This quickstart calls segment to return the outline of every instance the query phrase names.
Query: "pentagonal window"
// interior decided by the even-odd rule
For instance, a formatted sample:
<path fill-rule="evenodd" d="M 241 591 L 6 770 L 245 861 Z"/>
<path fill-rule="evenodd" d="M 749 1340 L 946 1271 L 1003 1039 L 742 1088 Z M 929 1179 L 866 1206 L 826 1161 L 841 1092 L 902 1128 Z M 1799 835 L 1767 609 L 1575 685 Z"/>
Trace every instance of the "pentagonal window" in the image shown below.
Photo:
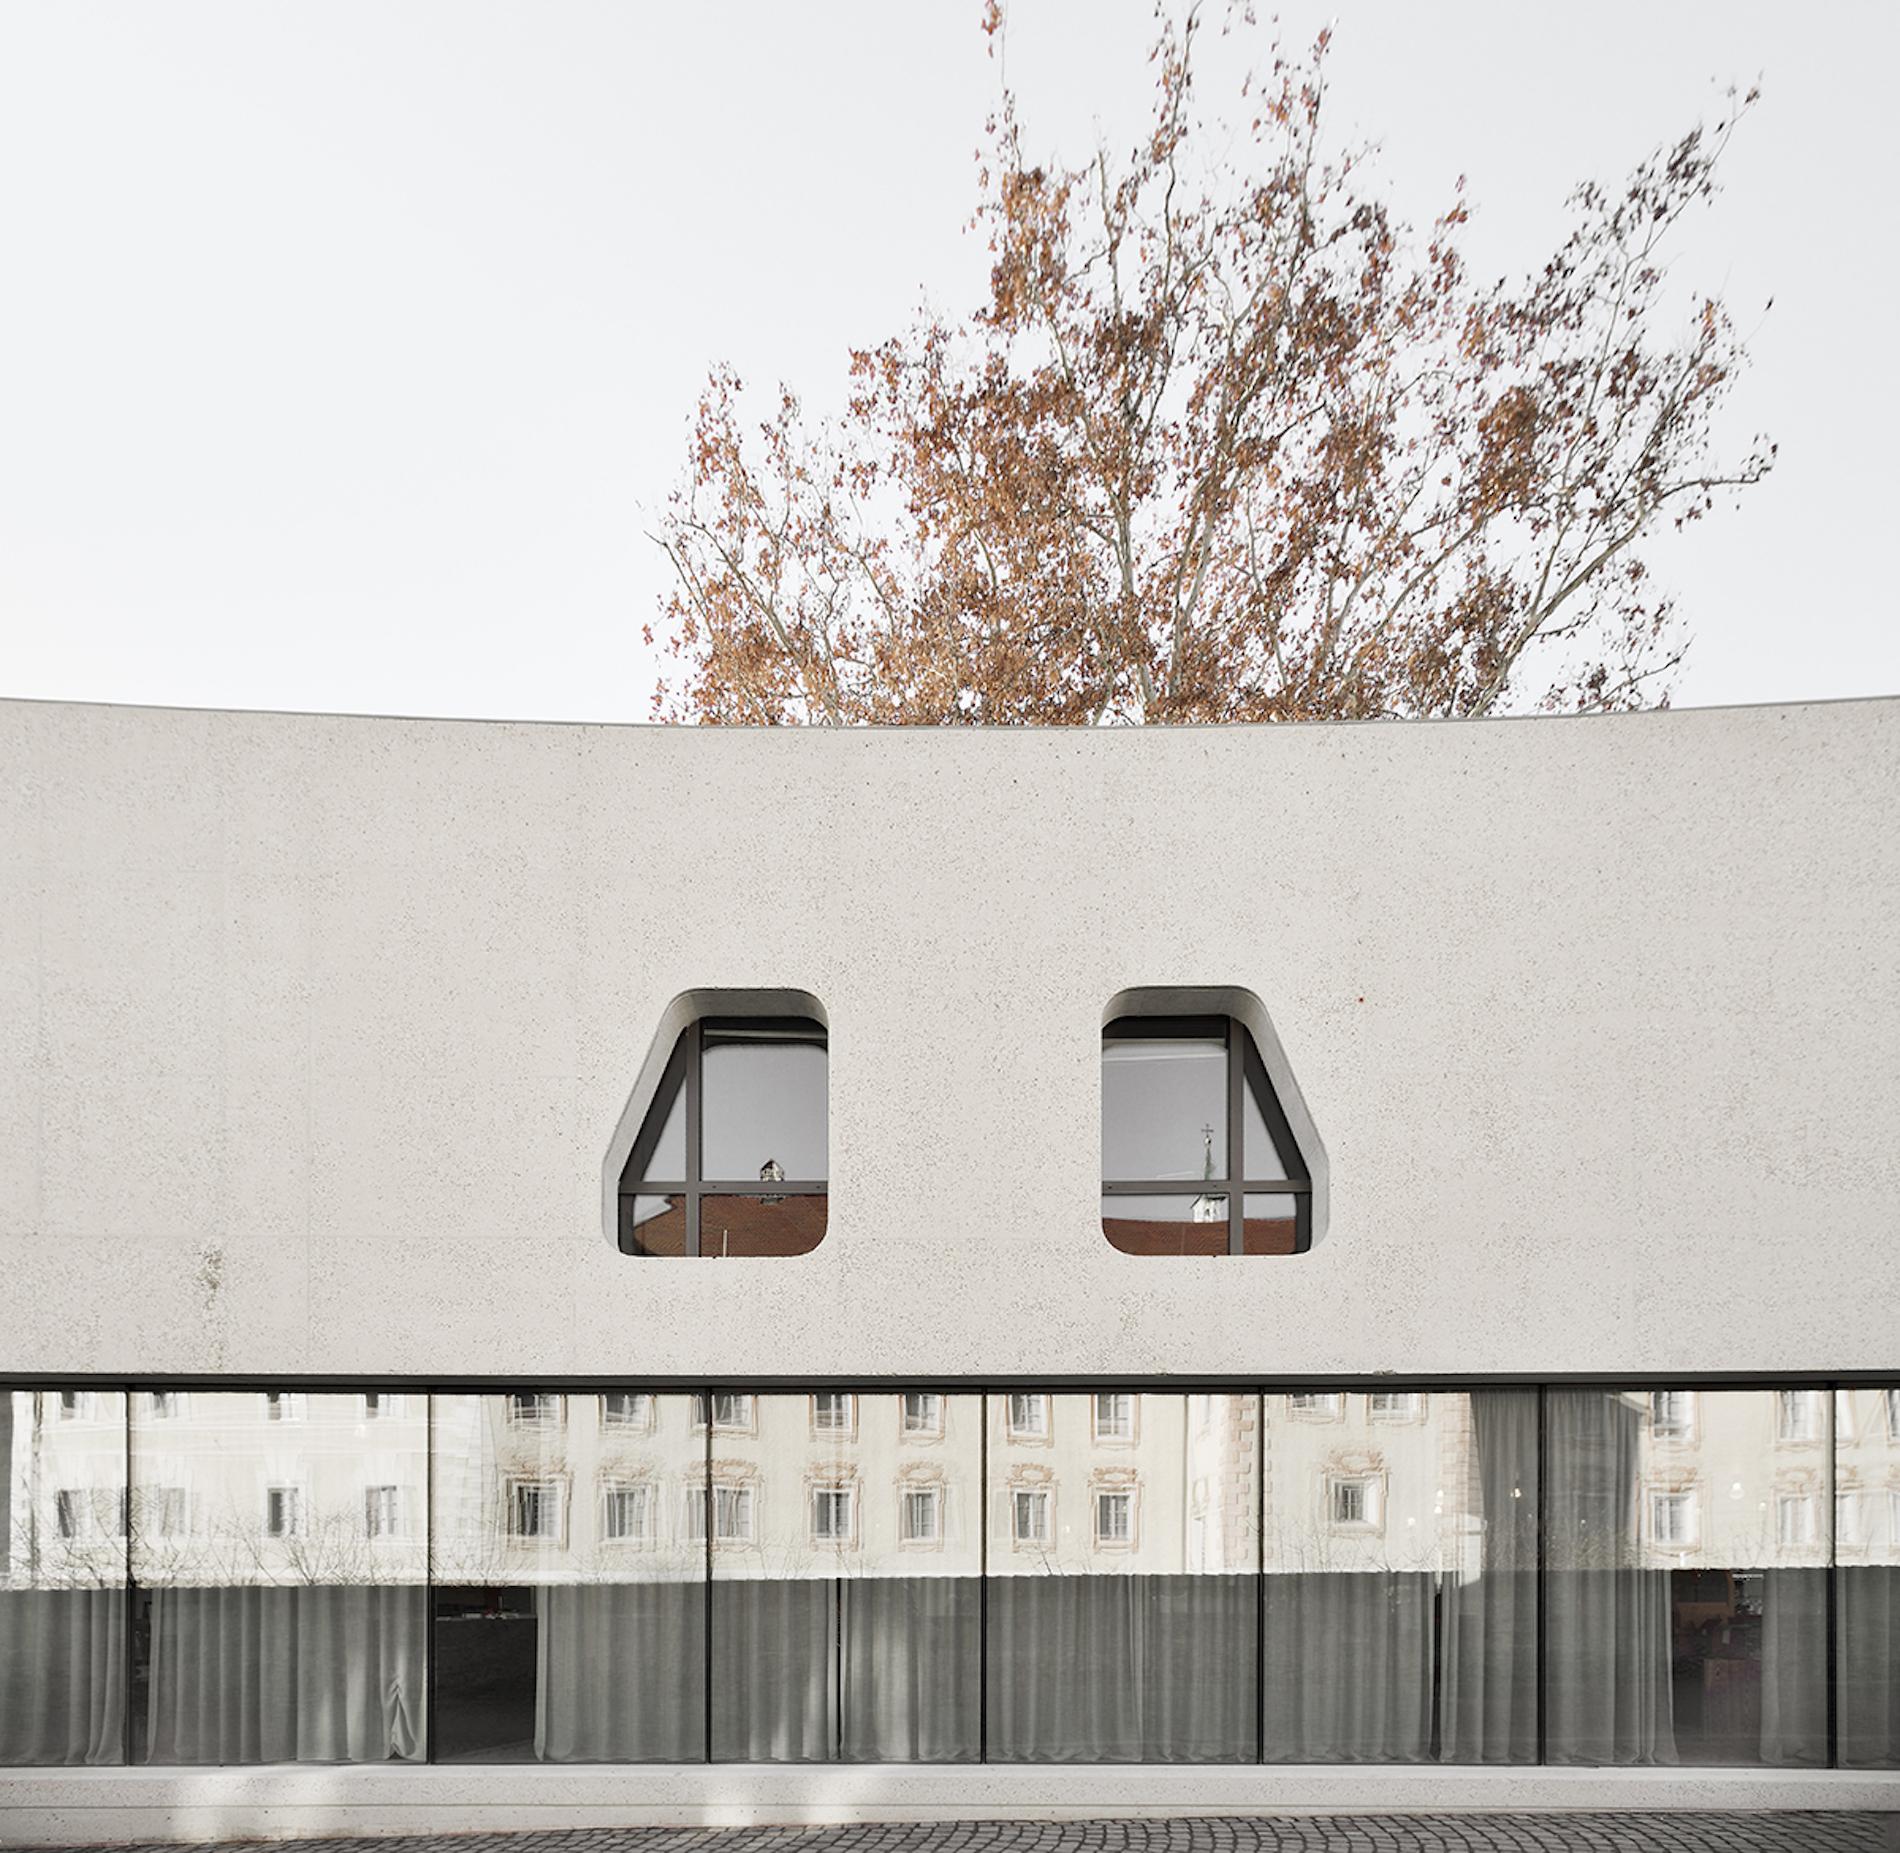
<path fill-rule="evenodd" d="M 826 1030 L 806 1017 L 739 1018 L 706 1017 L 689 1024 L 676 1044 L 620 1179 L 618 1241 L 623 1253 L 657 1256 L 782 1256 L 809 1252 L 824 1236 L 827 1215 L 828 1069 Z"/>
<path fill-rule="evenodd" d="M 1307 1251 L 1311 1244 L 1312 1181 L 1249 1030 L 1230 1016 L 1160 1017 L 1127 1016 L 1108 1023 L 1103 1036 L 1102 1215 L 1110 1244 L 1126 1253 L 1146 1255 L 1284 1254 Z"/>

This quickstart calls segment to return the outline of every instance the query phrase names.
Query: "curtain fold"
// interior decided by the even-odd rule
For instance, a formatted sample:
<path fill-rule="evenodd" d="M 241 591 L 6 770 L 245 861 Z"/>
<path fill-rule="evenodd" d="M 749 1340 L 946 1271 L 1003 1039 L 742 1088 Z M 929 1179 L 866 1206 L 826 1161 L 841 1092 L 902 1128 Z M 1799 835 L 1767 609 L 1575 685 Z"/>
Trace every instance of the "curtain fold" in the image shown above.
<path fill-rule="evenodd" d="M 1448 1763 L 1534 1763 L 1537 1757 L 1538 1429 L 1536 1394 L 1513 1390 L 1470 1395 L 1477 1457 L 1477 1517 L 1481 1524 L 1474 1561 L 1453 1566 L 1441 1581 L 1441 1760 Z"/>
<path fill-rule="evenodd" d="M 838 1656 L 835 1579 L 732 1579 L 713 1584 L 711 1654 L 713 1679 L 712 1756 L 717 1761 L 818 1762 L 837 1756 Z"/>
<path fill-rule="evenodd" d="M 1823 1768 L 1828 1758 L 1826 1647 L 1827 1570 L 1815 1568 L 1770 1569 L 1763 1574 L 1762 1612 L 1760 1753 L 1763 1764 Z"/>
<path fill-rule="evenodd" d="M 704 1660 L 706 1592 L 703 1582 L 549 1585 L 538 1592 L 535 1756 L 546 1761 L 700 1761 L 706 1754 Z"/>
<path fill-rule="evenodd" d="M 842 1754 L 847 1761 L 975 1761 L 980 1749 L 979 1633 L 981 1618 L 981 1583 L 971 1576 L 848 1579 L 842 1586 Z"/>
<path fill-rule="evenodd" d="M 1432 1756 L 1434 1644 L 1434 1578 L 1430 1572 L 1270 1572 L 1265 1579 L 1263 1624 L 1265 1753 L 1267 1762 L 1424 1762 Z"/>
<path fill-rule="evenodd" d="M 426 1591 L 418 1586 L 163 1587 L 150 1592 L 150 1677 L 144 1762 L 225 1764 L 312 1761 L 356 1762 L 419 1758 L 423 1753 Z"/>
<path fill-rule="evenodd" d="M 1254 1760 L 1256 1579 L 1244 1575 L 1002 1576 L 989 1583 L 989 1757 L 993 1761 L 1197 1762 Z"/>
<path fill-rule="evenodd" d="M 107 1586 L 64 1589 L 0 1591 L 0 1766 L 99 1766 L 122 1762 L 126 1693 L 125 1590 Z"/>
<path fill-rule="evenodd" d="M 1841 1768 L 1900 1768 L 1900 1566 L 1860 1565 L 1836 1570 L 1836 1651 L 1840 1693 L 1838 1709 L 1838 1755 Z"/>
<path fill-rule="evenodd" d="M 1641 1567 L 1636 1525 L 1642 1417 L 1624 1398 L 1612 1392 L 1553 1390 L 1547 1396 L 1546 1514 L 1547 1755 L 1552 1764 L 1656 1765 L 1677 1763 L 1671 1679 L 1671 1595 L 1669 1572 Z"/>

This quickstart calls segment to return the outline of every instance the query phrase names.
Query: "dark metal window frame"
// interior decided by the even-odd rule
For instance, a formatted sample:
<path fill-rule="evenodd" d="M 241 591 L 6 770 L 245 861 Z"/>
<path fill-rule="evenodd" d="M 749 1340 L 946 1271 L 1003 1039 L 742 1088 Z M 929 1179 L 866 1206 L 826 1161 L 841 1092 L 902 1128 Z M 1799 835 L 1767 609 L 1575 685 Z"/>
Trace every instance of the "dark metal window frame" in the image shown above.
<path fill-rule="evenodd" d="M 638 1197 L 683 1197 L 686 1221 L 683 1253 L 688 1257 L 702 1257 L 702 1201 L 709 1196 L 829 1196 L 827 1179 L 739 1180 L 704 1178 L 702 1145 L 704 1052 L 707 1038 L 753 1035 L 761 1039 L 812 1043 L 829 1050 L 826 1026 L 807 1016 L 782 1017 L 701 1017 L 688 1024 L 676 1043 L 622 1172 L 619 1190 L 618 1246 L 623 1254 L 649 1256 L 637 1233 L 633 1207 Z M 668 1120 L 676 1093 L 684 1096 L 686 1175 L 679 1179 L 653 1178 L 645 1174 Z"/>
<path fill-rule="evenodd" d="M 1101 1180 L 1103 1196 L 1196 1196 L 1223 1194 L 1227 1197 L 1228 1254 L 1245 1254 L 1245 1200 L 1248 1193 L 1293 1196 L 1295 1213 L 1294 1253 L 1308 1253 L 1312 1244 L 1312 1181 L 1251 1033 L 1238 1017 L 1216 1016 L 1125 1016 L 1111 1020 L 1103 1029 L 1103 1040 L 1219 1039 L 1224 1046 L 1226 1067 L 1227 1135 L 1223 1173 L 1210 1180 Z M 1286 1177 L 1250 1180 L 1245 1177 L 1245 1099 L 1250 1087 Z"/>

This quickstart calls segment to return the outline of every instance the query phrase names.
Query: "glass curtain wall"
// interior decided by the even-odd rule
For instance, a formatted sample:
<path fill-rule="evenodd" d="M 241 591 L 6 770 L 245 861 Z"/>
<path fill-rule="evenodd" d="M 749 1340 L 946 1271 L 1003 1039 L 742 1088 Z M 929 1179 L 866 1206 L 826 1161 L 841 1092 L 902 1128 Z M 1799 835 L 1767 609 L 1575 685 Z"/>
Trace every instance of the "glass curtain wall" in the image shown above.
<path fill-rule="evenodd" d="M 0 1391 L 0 1764 L 53 1766 L 392 1761 L 1320 1762 L 1900 1768 L 1900 1385 L 1317 1390 L 1195 1394 L 1144 1391 L 404 1392 L 46 1389 Z"/>
<path fill-rule="evenodd" d="M 980 1751 L 979 1653 L 982 1397 L 821 1391 L 795 1394 L 711 1395 L 703 1412 L 710 1419 L 712 1756 L 721 1761 L 975 1761 Z"/>
<path fill-rule="evenodd" d="M 1549 1760 L 1556 1763 L 1823 1766 L 1828 1761 L 1827 1611 L 1833 1516 L 1831 1504 L 1832 1410 L 1823 1390 L 1564 1389 L 1548 1391 L 1547 1715 Z"/>
<path fill-rule="evenodd" d="M 436 1761 L 698 1761 L 706 1754 L 704 1442 L 695 1397 L 629 1391 L 580 1394 L 525 1392 L 435 1398 L 433 1547 Z"/>
<path fill-rule="evenodd" d="M 1222 1762 L 1255 1760 L 1259 1541 L 1259 1398 L 1254 1395 L 1186 1395 L 1109 1391 L 1083 1394 L 1016 1392 L 989 1396 L 987 1754 L 990 1761 Z"/>
<path fill-rule="evenodd" d="M 122 1762 L 127 1689 L 126 1642 L 125 1396 L 117 1392 L 94 1390 L 0 1392 L 0 1765 L 77 1766 Z"/>
<path fill-rule="evenodd" d="M 1264 1403 L 1266 1488 L 1263 1564 L 1263 1752 L 1267 1762 L 1526 1763 L 1537 1757 L 1537 1396 L 1530 1390 L 1477 1392 L 1314 1392 L 1268 1395 Z"/>
<path fill-rule="evenodd" d="M 188 1391 L 135 1393 L 130 1414 L 134 1683 L 131 1723 L 134 1761 L 170 1764 L 373 1761 L 424 1757 L 426 1702 L 427 1397 L 341 1393 Z"/>
<path fill-rule="evenodd" d="M 1900 1386 L 1846 1389 L 1836 1392 L 1834 1510 L 1838 1762 L 1844 1768 L 1900 1768 Z"/>

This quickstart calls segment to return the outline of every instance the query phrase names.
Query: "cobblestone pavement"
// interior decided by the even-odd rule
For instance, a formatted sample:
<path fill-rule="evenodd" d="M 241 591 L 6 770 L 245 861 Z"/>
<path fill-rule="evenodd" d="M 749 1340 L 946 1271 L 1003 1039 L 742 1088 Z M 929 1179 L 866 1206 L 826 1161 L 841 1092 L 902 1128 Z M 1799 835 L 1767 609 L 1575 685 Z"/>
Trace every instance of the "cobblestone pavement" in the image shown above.
<path fill-rule="evenodd" d="M 945 1823 L 714 1829 L 606 1829 L 394 1838 L 343 1838 L 270 1842 L 269 1853 L 1900 1853 L 1900 1815 L 1825 1813 L 1756 1812 L 1680 1814 L 1492 1814 Z M 251 1853 L 264 1842 L 222 1842 L 199 1853 Z"/>

